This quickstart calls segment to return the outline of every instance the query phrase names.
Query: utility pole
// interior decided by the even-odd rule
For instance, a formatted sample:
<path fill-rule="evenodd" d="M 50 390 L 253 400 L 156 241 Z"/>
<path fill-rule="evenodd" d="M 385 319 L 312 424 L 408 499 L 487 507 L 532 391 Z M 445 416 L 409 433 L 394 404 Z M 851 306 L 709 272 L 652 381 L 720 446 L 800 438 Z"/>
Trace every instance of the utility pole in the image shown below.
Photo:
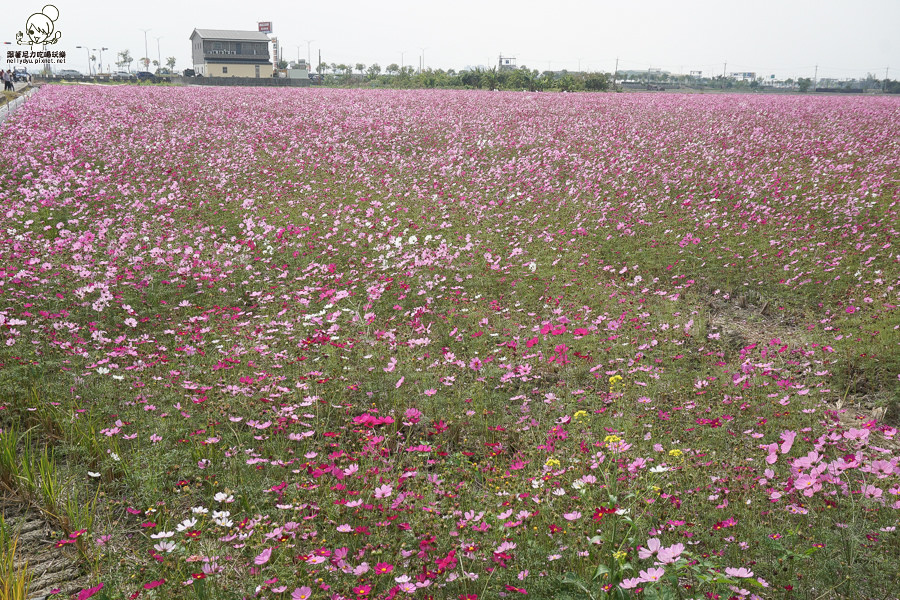
<path fill-rule="evenodd" d="M 160 45 L 160 40 L 164 36 L 155 37 L 155 38 L 157 42 L 158 56 L 158 61 L 157 71 L 160 72 L 162 68 L 161 56 Z"/>
<path fill-rule="evenodd" d="M 422 47 L 421 50 L 421 60 L 420 72 L 421 74 L 424 70 L 425 66 L 425 51 L 428 47 Z"/>
<path fill-rule="evenodd" d="M 145 52 L 144 57 L 148 62 L 145 62 L 145 71 L 149 67 L 149 52 L 148 47 L 147 34 L 151 29 L 139 29 L 144 32 L 145 40 Z"/>
<path fill-rule="evenodd" d="M 886 87 L 888 79 L 889 67 L 888 65 L 885 70 L 885 77 L 883 83 L 883 87 L 882 91 L 886 93 Z"/>
<path fill-rule="evenodd" d="M 817 91 L 816 90 L 817 84 L 817 75 L 818 65 L 815 65 L 814 77 L 813 86 L 813 92 Z"/>
<path fill-rule="evenodd" d="M 319 49 L 318 52 L 318 59 L 317 72 L 320 72 L 321 70 L 321 49 Z"/>
<path fill-rule="evenodd" d="M 727 61 L 726 61 L 723 66 L 723 73 L 722 78 L 723 76 L 722 86 L 723 91 L 725 88 L 725 78 L 727 66 Z"/>
<path fill-rule="evenodd" d="M 613 77 L 613 91 L 615 91 L 616 86 L 616 82 L 618 66 L 619 59 L 617 56 L 616 61 L 616 63 L 614 72 Z"/>

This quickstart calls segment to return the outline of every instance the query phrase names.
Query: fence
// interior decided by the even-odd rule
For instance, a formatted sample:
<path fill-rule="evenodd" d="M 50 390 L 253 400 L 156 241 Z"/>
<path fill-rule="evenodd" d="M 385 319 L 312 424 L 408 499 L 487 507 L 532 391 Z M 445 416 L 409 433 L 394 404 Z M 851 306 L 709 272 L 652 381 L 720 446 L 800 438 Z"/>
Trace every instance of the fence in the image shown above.
<path fill-rule="evenodd" d="M 173 77 L 169 80 L 176 85 L 232 86 L 273 87 L 307 87 L 312 85 L 312 81 L 308 79 L 272 78 L 232 77 Z"/>
<path fill-rule="evenodd" d="M 4 105 L 0 106 L 0 124 L 4 121 L 18 110 L 18 109 L 35 90 L 35 88 L 27 88 L 22 95 L 10 101 L 5 102 Z"/>

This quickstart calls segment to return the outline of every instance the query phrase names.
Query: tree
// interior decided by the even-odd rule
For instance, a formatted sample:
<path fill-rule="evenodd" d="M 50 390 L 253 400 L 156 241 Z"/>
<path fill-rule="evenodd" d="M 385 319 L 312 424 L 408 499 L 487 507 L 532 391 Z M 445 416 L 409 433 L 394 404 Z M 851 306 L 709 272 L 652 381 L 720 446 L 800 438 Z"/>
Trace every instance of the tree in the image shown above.
<path fill-rule="evenodd" d="M 276 65 L 278 69 L 287 69 L 288 65 L 287 61 L 283 59 L 277 61 Z"/>
<path fill-rule="evenodd" d="M 356 63 L 355 65 L 355 69 L 362 75 L 366 68 L 366 65 L 363 63 Z"/>
<path fill-rule="evenodd" d="M 158 60 L 153 60 L 152 63 L 154 65 L 156 73 L 158 74 L 159 72 L 160 64 Z"/>
<path fill-rule="evenodd" d="M 119 60 L 116 64 L 120 67 L 127 67 L 130 73 L 130 65 L 134 59 L 130 54 L 130 50 L 127 49 L 118 53 Z"/>
<path fill-rule="evenodd" d="M 381 67 L 376 62 L 367 69 L 367 73 L 370 79 L 375 79 L 381 72 Z"/>
<path fill-rule="evenodd" d="M 398 64 L 394 63 L 390 63 L 385 69 L 387 73 L 392 75 L 398 72 L 400 68 Z"/>
<path fill-rule="evenodd" d="M 170 70 L 173 72 L 176 64 L 176 58 L 174 57 L 168 57 L 166 61 L 166 63 Z"/>
<path fill-rule="evenodd" d="M 606 91 L 609 87 L 609 81 L 608 76 L 604 73 L 588 73 L 584 79 L 584 85 L 586 90 L 593 91 Z"/>
<path fill-rule="evenodd" d="M 799 78 L 797 82 L 799 87 L 799 91 L 802 93 L 806 93 L 812 85 L 812 80 L 809 78 Z"/>

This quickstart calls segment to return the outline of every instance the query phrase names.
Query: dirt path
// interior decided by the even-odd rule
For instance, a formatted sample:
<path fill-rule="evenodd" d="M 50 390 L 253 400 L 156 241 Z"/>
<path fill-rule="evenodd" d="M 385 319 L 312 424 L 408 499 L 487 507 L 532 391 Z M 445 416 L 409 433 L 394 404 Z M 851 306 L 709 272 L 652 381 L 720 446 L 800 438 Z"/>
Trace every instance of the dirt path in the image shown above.
<path fill-rule="evenodd" d="M 26 561 L 32 576 L 29 598 L 33 600 L 49 598 L 66 598 L 82 589 L 89 584 L 89 580 L 81 566 L 75 553 L 68 548 L 55 548 L 55 541 L 59 536 L 49 522 L 38 512 L 18 501 L 0 498 L 0 511 L 8 527 L 19 539 L 17 566 Z"/>

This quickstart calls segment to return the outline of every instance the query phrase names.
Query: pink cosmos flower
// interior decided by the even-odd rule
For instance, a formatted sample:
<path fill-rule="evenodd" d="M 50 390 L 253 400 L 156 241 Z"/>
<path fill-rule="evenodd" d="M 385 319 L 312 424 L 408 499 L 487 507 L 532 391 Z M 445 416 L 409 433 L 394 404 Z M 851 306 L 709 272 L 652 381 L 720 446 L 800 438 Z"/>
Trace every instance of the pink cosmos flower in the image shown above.
<path fill-rule="evenodd" d="M 684 544 L 678 543 L 670 547 L 662 548 L 659 550 L 657 558 L 660 564 L 670 564 L 675 562 L 680 556 L 684 549 Z"/>
<path fill-rule="evenodd" d="M 657 581 L 665 574 L 665 570 L 662 568 L 648 568 L 650 569 L 640 571 L 639 575 L 642 582 L 651 583 Z"/>
<path fill-rule="evenodd" d="M 657 538 L 650 538 L 647 542 L 648 548 L 639 547 L 638 550 L 640 559 L 646 559 L 651 557 L 656 554 L 659 550 L 661 546 L 660 540 Z"/>
<path fill-rule="evenodd" d="M 746 578 L 753 577 L 753 572 L 745 567 L 737 568 L 727 567 L 725 570 L 726 574 L 733 577 Z"/>
<path fill-rule="evenodd" d="M 574 521 L 580 519 L 582 515 L 583 514 L 577 511 L 572 511 L 574 512 L 565 513 L 563 514 L 563 518 L 569 521 Z"/>
<path fill-rule="evenodd" d="M 308 600 L 312 594 L 312 589 L 308 586 L 303 586 L 294 590 L 291 596 L 291 600 Z"/>
<path fill-rule="evenodd" d="M 625 590 L 629 590 L 635 588 L 643 582 L 643 581 L 640 577 L 625 579 L 620 583 L 620 587 Z"/>
<path fill-rule="evenodd" d="M 254 558 L 254 565 L 261 565 L 266 564 L 269 560 L 271 556 L 272 552 L 272 548 L 267 548 Z"/>
<path fill-rule="evenodd" d="M 391 496 L 393 490 L 392 486 L 386 484 L 376 488 L 374 494 L 376 499 L 380 499 L 385 498 Z"/>

